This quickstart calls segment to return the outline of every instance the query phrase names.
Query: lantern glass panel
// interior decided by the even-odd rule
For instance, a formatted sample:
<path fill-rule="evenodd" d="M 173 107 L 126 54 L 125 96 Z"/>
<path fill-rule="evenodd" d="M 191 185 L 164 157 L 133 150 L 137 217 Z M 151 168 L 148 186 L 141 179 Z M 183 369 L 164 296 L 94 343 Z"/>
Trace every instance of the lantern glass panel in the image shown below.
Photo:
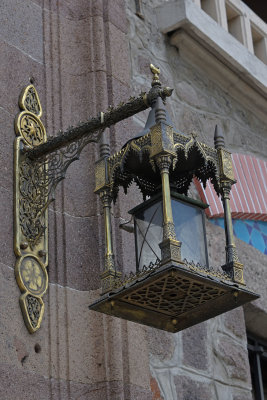
<path fill-rule="evenodd" d="M 205 223 L 204 213 L 202 208 L 193 204 L 171 197 L 173 217 L 177 239 L 182 242 L 181 251 L 182 260 L 185 259 L 190 262 L 198 263 L 203 266 L 208 266 L 208 261 L 206 240 Z M 154 263 L 161 258 L 161 252 L 159 245 L 163 239 L 163 223 L 162 200 L 155 201 L 151 200 L 135 208 L 132 212 L 134 215 L 135 225 L 136 257 L 137 269 L 141 269 L 144 265 L 148 266 L 151 262 Z"/>

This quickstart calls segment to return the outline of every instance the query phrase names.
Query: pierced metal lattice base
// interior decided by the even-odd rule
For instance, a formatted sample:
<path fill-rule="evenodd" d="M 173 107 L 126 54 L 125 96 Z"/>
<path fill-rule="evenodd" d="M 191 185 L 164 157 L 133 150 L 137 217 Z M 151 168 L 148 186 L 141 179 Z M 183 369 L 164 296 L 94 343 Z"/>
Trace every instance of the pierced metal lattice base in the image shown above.
<path fill-rule="evenodd" d="M 257 299 L 258 295 L 243 288 L 238 287 L 236 284 L 205 275 L 196 274 L 177 264 L 162 267 L 142 278 L 134 280 L 129 284 L 115 290 L 103 296 L 89 307 L 90 309 L 121 318 L 171 332 L 177 332 L 216 316 L 239 306 L 247 302 Z"/>

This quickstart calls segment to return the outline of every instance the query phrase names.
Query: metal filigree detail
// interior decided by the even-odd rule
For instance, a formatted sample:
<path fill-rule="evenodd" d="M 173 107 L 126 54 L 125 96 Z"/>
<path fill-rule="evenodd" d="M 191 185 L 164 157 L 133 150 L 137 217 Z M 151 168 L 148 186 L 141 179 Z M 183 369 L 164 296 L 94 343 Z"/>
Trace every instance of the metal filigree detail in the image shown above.
<path fill-rule="evenodd" d="M 226 291 L 221 288 L 216 288 L 208 282 L 204 284 L 200 284 L 177 274 L 170 274 L 161 278 L 146 287 L 138 288 L 130 294 L 125 295 L 122 300 L 129 303 L 139 305 L 148 309 L 156 311 L 160 310 L 163 313 L 169 315 L 175 314 L 177 316 L 181 315 L 196 308 L 207 302 L 224 295 Z"/>
<path fill-rule="evenodd" d="M 145 278 L 150 274 L 156 271 L 160 266 L 160 260 L 158 260 L 154 263 L 151 262 L 148 266 L 144 265 L 142 269 L 135 273 L 131 272 L 130 273 L 129 275 L 124 275 L 124 277 L 119 276 L 114 279 L 112 287 L 113 290 L 119 288 L 123 287 L 131 283 L 136 280 L 140 280 L 143 278 Z"/>
<path fill-rule="evenodd" d="M 46 268 L 39 258 L 31 253 L 29 252 L 17 259 L 15 270 L 15 274 L 18 285 L 22 293 L 23 293 L 20 298 L 20 304 L 25 323 L 30 333 L 34 333 L 40 326 L 44 311 L 44 304 L 42 300 L 42 297 L 48 289 L 48 277 Z"/>
<path fill-rule="evenodd" d="M 163 228 L 163 239 L 171 239 L 176 240 L 176 236 L 174 223 L 170 222 L 166 222 L 168 223 L 164 223 Z"/>
<path fill-rule="evenodd" d="M 222 272 L 211 267 L 208 268 L 199 264 L 195 264 L 193 261 L 189 262 L 188 260 L 184 259 L 183 261 L 186 266 L 191 270 L 197 273 L 202 274 L 209 276 L 213 278 L 217 278 L 224 281 L 231 281 L 231 277 L 226 273 Z"/>
<path fill-rule="evenodd" d="M 217 150 L 218 154 L 220 171 L 220 176 L 221 180 L 229 180 L 232 184 L 236 182 L 235 180 L 232 163 L 231 153 L 224 149 L 221 148 Z"/>
<path fill-rule="evenodd" d="M 23 90 L 19 99 L 19 105 L 22 110 L 29 111 L 29 112 L 35 114 L 39 119 L 42 115 L 42 109 L 38 94 L 33 84 L 28 86 L 23 89 Z"/>
<path fill-rule="evenodd" d="M 237 252 L 235 245 L 231 244 L 233 245 L 230 245 L 226 246 L 226 263 L 235 262 L 239 262 L 239 260 Z"/>
<path fill-rule="evenodd" d="M 26 305 L 28 314 L 30 318 L 31 323 L 34 329 L 35 328 L 36 328 L 38 324 L 39 318 L 40 320 L 41 308 L 41 304 L 38 298 L 34 297 L 35 296 L 28 295 L 26 298 Z"/>
<path fill-rule="evenodd" d="M 28 112 L 23 112 L 18 115 L 16 123 L 16 130 L 17 134 L 22 136 L 25 144 L 31 148 L 38 146 L 46 141 L 46 136 L 45 129 L 42 123 L 38 117 L 32 113 Z"/>
<path fill-rule="evenodd" d="M 161 183 L 156 168 L 156 158 L 165 152 L 171 157 L 172 168 L 169 169 L 170 178 L 170 182 L 176 189 L 180 193 L 186 195 L 194 176 L 201 181 L 205 187 L 207 180 L 210 179 L 218 196 L 221 192 L 219 169 L 219 163 L 217 151 L 203 143 L 198 142 L 196 136 L 187 136 L 175 131 L 172 127 L 163 123 L 154 126 L 149 133 L 127 143 L 119 152 L 108 158 L 109 183 L 112 197 L 115 202 L 120 186 L 124 188 L 125 194 L 130 185 L 135 182 L 140 189 L 144 197 L 154 195 L 158 187 Z M 132 165 L 136 165 L 138 169 L 138 174 L 131 171 Z M 198 160 L 197 165 L 192 165 L 193 158 Z M 187 170 L 185 175 L 182 171 Z M 163 135 L 163 139 L 159 136 Z"/>
<path fill-rule="evenodd" d="M 161 263 L 162 265 L 172 261 L 174 262 L 183 263 L 181 259 L 181 242 L 175 239 L 170 238 L 163 240 L 159 245 L 159 246 L 161 250 Z"/>
<path fill-rule="evenodd" d="M 40 326 L 44 311 L 44 305 L 42 298 L 46 291 L 48 286 L 48 277 L 46 269 L 48 262 L 48 234 L 47 229 L 48 217 L 47 210 L 48 200 L 47 167 L 47 163 L 34 163 L 25 155 L 24 150 L 36 148 L 40 145 L 45 143 L 47 139 L 45 129 L 40 119 L 42 112 L 41 106 L 37 92 L 33 85 L 30 85 L 22 91 L 19 103 L 20 107 L 23 111 L 16 117 L 15 124 L 15 128 L 17 136 L 15 140 L 14 166 L 15 170 L 15 236 L 14 245 L 17 258 L 15 269 L 15 274 L 18 285 L 22 293 L 20 300 L 21 310 L 27 327 L 30 333 L 34 333 Z"/>
<path fill-rule="evenodd" d="M 21 230 L 31 249 L 33 250 L 35 246 L 39 243 L 41 237 L 44 233 L 46 229 L 46 217 L 45 212 L 47 208 L 48 194 L 48 187 L 46 177 L 46 165 L 33 164 L 29 159 L 25 158 L 25 160 L 21 162 L 19 173 L 19 191 L 20 195 L 19 204 L 20 209 L 19 212 L 19 218 Z"/>
<path fill-rule="evenodd" d="M 49 201 L 49 203 L 54 200 L 55 194 L 55 189 L 58 183 L 65 178 L 66 172 L 70 164 L 75 161 L 79 159 L 80 154 L 83 149 L 88 143 L 92 142 L 92 137 L 83 137 L 76 142 L 70 143 L 66 146 L 39 159 L 33 162 L 34 168 L 37 171 L 41 170 L 45 170 L 45 182 L 47 186 L 47 190 Z M 98 131 L 94 133 L 94 141 L 97 142 L 104 129 L 104 127 Z"/>

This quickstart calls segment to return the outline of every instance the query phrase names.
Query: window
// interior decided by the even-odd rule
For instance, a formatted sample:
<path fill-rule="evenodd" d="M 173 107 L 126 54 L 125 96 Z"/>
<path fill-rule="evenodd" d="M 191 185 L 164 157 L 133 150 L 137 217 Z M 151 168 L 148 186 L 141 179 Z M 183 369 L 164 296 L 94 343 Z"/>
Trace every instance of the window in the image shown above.
<path fill-rule="evenodd" d="M 267 400 L 267 343 L 262 340 L 259 340 L 249 334 L 248 335 L 248 344 L 249 358 L 251 374 L 253 393 L 253 400 Z"/>

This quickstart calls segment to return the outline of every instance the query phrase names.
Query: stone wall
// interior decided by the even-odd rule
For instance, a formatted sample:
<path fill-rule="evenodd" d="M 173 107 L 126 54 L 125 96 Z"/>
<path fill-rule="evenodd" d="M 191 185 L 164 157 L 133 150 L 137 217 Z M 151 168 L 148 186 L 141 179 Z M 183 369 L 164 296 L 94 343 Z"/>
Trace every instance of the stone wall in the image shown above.
<path fill-rule="evenodd" d="M 94 162 L 98 154 L 98 146 L 92 145 L 84 150 L 79 161 L 70 167 L 65 181 L 57 187 L 56 201 L 49 210 L 49 289 L 44 297 L 45 313 L 40 330 L 32 335 L 26 330 L 19 305 L 20 292 L 14 277 L 15 256 L 13 250 L 13 165 L 14 117 L 19 112 L 18 97 L 23 87 L 32 81 L 36 87 L 44 110 L 43 120 L 49 135 L 105 110 L 109 104 L 115 104 L 129 97 L 130 73 L 127 34 L 128 29 L 124 1 L 91 0 L 64 1 L 44 0 L 3 0 L 1 4 L 0 44 L 1 58 L 0 125 L 1 136 L 0 161 L 1 165 L 0 196 L 1 277 L 0 282 L 0 396 L 1 400 L 30 399 L 46 400 L 51 399 L 150 399 L 148 356 L 144 328 L 89 311 L 88 306 L 99 294 L 100 281 L 99 276 L 104 254 L 101 207 L 94 193 Z M 107 131 L 113 150 L 126 140 L 122 128 L 127 128 L 131 122 L 125 122 Z M 123 240 L 117 221 L 121 214 L 119 201 L 115 211 L 115 246 L 121 268 Z"/>
<path fill-rule="evenodd" d="M 170 334 L 152 329 L 148 329 L 148 337 L 150 353 L 151 385 L 154 400 L 251 400 L 251 383 L 247 351 L 246 325 L 253 333 L 265 337 L 267 317 L 267 298 L 263 283 L 267 279 L 266 264 L 266 256 L 246 243 L 236 239 L 237 248 L 245 269 L 245 278 L 249 287 L 262 295 L 261 299 L 245 307 L 245 322 L 243 309 L 239 308 L 177 334 Z M 158 5 L 162 5 L 165 1 L 143 0 L 142 5 L 143 20 L 135 15 L 135 5 L 133 1 L 127 0 L 127 14 L 129 22 L 129 31 L 128 35 L 133 88 L 136 92 L 147 87 L 150 77 L 149 64 L 152 63 L 161 69 L 161 82 L 174 88 L 174 92 L 168 103 L 168 110 L 177 129 L 188 134 L 193 131 L 197 131 L 200 140 L 213 146 L 213 136 L 216 123 L 222 127 L 225 135 L 226 147 L 233 152 L 249 153 L 265 160 L 267 152 L 267 133 L 265 124 L 240 103 L 229 96 L 227 89 L 223 90 L 202 71 L 197 65 L 182 57 L 177 48 L 170 45 L 170 38 L 159 32 L 155 10 Z M 224 264 L 224 231 L 207 221 L 209 255 L 210 265 L 217 266 Z M 146 117 L 146 112 L 133 118 L 137 123 L 144 124 Z M 197 196 L 192 187 L 191 194 Z"/>
<path fill-rule="evenodd" d="M 0 31 L 1 70 L 2 74 L 0 96 L 0 129 L 2 140 L 0 150 L 0 241 L 0 286 L 0 400 L 28 399 L 153 400 L 165 399 L 200 400 L 251 400 L 244 317 L 243 310 L 239 309 L 175 335 L 166 333 L 89 311 L 88 305 L 98 297 L 100 284 L 99 273 L 102 267 L 104 250 L 101 206 L 94 193 L 94 163 L 98 156 L 98 146 L 91 145 L 83 151 L 80 160 L 69 168 L 66 179 L 57 189 L 56 201 L 49 210 L 49 289 L 44 297 L 45 313 L 40 330 L 31 336 L 26 329 L 19 306 L 20 291 L 14 277 L 15 256 L 13 250 L 13 160 L 14 118 L 19 109 L 17 103 L 21 89 L 31 81 L 36 87 L 44 110 L 43 120 L 49 135 L 105 110 L 109 104 L 116 104 L 149 87 L 151 78 L 148 66 L 152 62 L 161 67 L 162 82 L 176 89 L 167 106 L 177 128 L 185 132 L 197 130 L 201 139 L 212 145 L 215 123 L 222 123 L 230 150 L 248 152 L 264 158 L 266 154 L 266 132 L 261 121 L 232 99 L 198 70 L 197 66 L 190 65 L 157 29 L 154 7 L 163 4 L 161 0 L 143 0 L 144 21 L 135 16 L 135 2 L 120 0 L 3 0 L 1 4 Z M 128 210 L 142 200 L 136 188 L 132 187 L 127 198 L 121 193 L 113 211 L 113 227 L 116 262 L 119 269 L 128 272 L 134 269 L 134 241 L 132 236 L 118 228 L 121 217 L 128 218 Z M 260 252 L 238 241 L 238 249 L 246 268 L 245 277 L 261 293 L 265 258 Z M 119 148 L 131 137 L 142 129 L 147 116 L 145 112 L 119 124 L 107 131 L 105 140 L 110 141 L 112 151 Z M 223 263 L 223 233 L 219 227 L 208 223 L 210 260 L 213 265 Z M 266 299 L 265 295 L 245 312 L 247 323 L 256 327 L 260 317 L 265 319 Z"/>

